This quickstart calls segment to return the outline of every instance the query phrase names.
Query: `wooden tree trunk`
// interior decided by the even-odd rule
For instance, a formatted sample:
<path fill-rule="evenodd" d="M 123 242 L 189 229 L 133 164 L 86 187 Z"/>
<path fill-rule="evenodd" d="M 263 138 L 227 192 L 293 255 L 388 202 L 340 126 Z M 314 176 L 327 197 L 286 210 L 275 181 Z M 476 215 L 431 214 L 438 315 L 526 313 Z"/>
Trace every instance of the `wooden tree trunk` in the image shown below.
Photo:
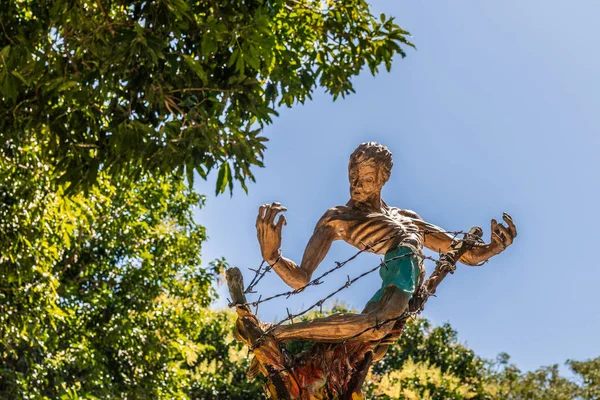
<path fill-rule="evenodd" d="M 317 343 L 308 350 L 296 356 L 289 354 L 284 347 L 271 336 L 265 334 L 258 319 L 249 309 L 243 290 L 243 279 L 239 268 L 227 269 L 227 281 L 232 301 L 238 315 L 234 336 L 250 348 L 254 356 L 247 376 L 251 380 L 261 373 L 266 379 L 264 386 L 267 395 L 274 400 L 319 400 L 323 399 L 354 400 L 365 399 L 362 387 L 372 363 L 382 358 L 389 344 L 393 343 L 400 337 L 406 321 L 406 316 L 396 320 L 394 327 L 381 341 L 371 342 L 360 341 L 360 337 L 342 344 L 329 344 Z M 435 293 L 437 287 L 447 274 L 454 271 L 456 261 L 473 246 L 475 237 L 481 237 L 481 228 L 473 228 L 465 240 L 458 241 L 450 252 L 442 255 L 434 271 L 411 301 L 408 312 L 420 312 L 429 296 Z"/>

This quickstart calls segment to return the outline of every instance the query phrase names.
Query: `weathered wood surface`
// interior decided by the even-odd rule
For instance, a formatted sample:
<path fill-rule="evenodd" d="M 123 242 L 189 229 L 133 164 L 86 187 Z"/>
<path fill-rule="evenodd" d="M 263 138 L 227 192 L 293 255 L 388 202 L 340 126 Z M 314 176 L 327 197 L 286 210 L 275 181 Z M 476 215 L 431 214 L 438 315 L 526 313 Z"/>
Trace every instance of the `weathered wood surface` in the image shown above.
<path fill-rule="evenodd" d="M 332 344 L 317 343 L 308 350 L 296 356 L 289 354 L 284 347 L 271 336 L 265 333 L 261 323 L 246 305 L 247 301 L 243 293 L 243 281 L 241 273 L 238 268 L 232 268 L 227 271 L 227 281 L 232 301 L 238 315 L 235 331 L 235 337 L 251 349 L 254 357 L 247 378 L 252 379 L 261 374 L 266 378 L 264 388 L 269 397 L 274 400 L 319 400 L 323 399 L 354 400 L 365 399 L 361 388 L 372 363 L 380 359 L 384 356 L 388 346 L 399 338 L 406 322 L 407 316 L 400 318 L 395 322 L 394 327 L 382 340 L 373 342 L 360 341 L 360 336 L 346 343 Z M 482 235 L 481 228 L 473 228 L 464 240 L 457 241 L 449 252 L 442 255 L 434 271 L 411 301 L 408 312 L 412 313 L 421 311 L 429 296 L 435 293 L 436 289 L 446 276 L 454 271 L 456 261 L 474 245 L 474 241 Z"/>

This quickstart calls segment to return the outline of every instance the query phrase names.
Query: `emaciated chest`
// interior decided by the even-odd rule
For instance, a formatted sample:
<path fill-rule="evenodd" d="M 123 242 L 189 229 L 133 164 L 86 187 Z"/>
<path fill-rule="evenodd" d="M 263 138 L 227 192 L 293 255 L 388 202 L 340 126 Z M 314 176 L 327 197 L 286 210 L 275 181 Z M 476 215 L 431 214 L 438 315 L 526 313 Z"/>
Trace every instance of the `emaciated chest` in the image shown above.
<path fill-rule="evenodd" d="M 418 228 L 411 219 L 397 213 L 390 214 L 350 212 L 348 213 L 342 213 L 332 218 L 331 223 L 340 239 L 360 249 L 364 249 L 371 252 L 382 254 L 388 250 L 396 246 L 401 242 L 409 239 L 413 242 L 417 240 Z"/>

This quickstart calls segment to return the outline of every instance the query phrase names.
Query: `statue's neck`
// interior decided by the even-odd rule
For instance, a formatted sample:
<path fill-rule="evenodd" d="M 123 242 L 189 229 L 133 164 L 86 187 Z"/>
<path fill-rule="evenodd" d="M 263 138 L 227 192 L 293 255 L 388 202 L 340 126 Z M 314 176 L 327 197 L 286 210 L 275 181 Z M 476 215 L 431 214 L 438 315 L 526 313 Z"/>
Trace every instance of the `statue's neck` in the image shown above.
<path fill-rule="evenodd" d="M 389 208 L 380 196 L 378 196 L 363 202 L 358 202 L 351 199 L 349 201 L 347 204 L 350 208 L 356 209 L 361 211 L 370 212 L 384 213 Z"/>

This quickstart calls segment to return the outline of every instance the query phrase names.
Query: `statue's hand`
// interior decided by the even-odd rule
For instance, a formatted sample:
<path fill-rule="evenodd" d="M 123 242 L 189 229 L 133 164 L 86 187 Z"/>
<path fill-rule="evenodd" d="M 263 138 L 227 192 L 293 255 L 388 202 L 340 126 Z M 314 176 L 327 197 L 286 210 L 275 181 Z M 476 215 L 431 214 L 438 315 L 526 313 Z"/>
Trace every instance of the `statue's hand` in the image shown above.
<path fill-rule="evenodd" d="M 491 240 L 488 246 L 490 253 L 490 257 L 500 253 L 505 250 L 508 246 L 512 244 L 514 239 L 517 235 L 516 227 L 510 215 L 504 212 L 503 219 L 506 222 L 507 226 L 497 222 L 494 218 L 491 221 Z"/>
<path fill-rule="evenodd" d="M 286 220 L 284 215 L 281 215 L 275 225 L 274 221 L 277 215 L 281 212 L 288 211 L 285 207 L 281 206 L 280 203 L 275 202 L 270 205 L 264 205 L 260 206 L 256 222 L 257 235 L 260 246 L 263 259 L 272 265 L 278 258 L 281 245 L 281 234 L 283 225 L 286 225 Z"/>

